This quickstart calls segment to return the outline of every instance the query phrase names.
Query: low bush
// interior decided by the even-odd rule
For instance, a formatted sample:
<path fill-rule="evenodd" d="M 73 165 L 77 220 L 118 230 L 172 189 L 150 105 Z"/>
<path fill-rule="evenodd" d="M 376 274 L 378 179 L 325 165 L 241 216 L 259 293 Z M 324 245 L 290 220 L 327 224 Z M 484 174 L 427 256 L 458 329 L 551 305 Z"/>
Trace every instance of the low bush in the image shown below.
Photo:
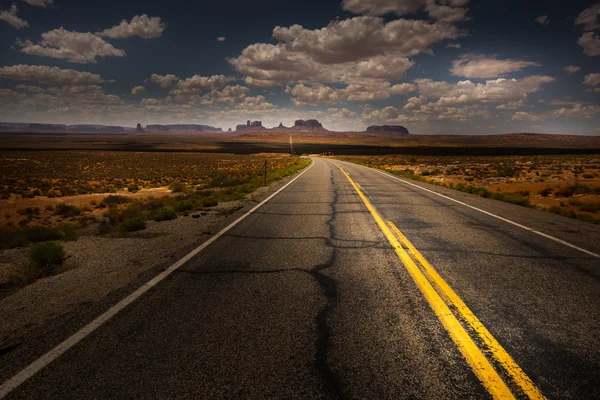
<path fill-rule="evenodd" d="M 185 184 L 180 182 L 176 182 L 169 185 L 169 189 L 174 193 L 183 193 L 187 191 L 187 188 Z"/>
<path fill-rule="evenodd" d="M 53 240 L 75 240 L 77 236 L 75 231 L 71 226 L 63 224 L 56 227 L 29 226 L 27 225 L 17 227 L 9 226 L 0 226 L 0 249 L 7 249 L 26 245 L 30 243 L 35 243 Z"/>
<path fill-rule="evenodd" d="M 140 217 L 130 218 L 125 220 L 118 225 L 117 229 L 121 232 L 125 233 L 126 232 L 131 232 L 138 231 L 142 230 L 146 228 L 146 221 Z"/>
<path fill-rule="evenodd" d="M 169 207 L 164 207 L 151 211 L 149 215 L 150 219 L 154 220 L 155 221 L 162 221 L 175 219 L 177 218 L 177 214 L 175 210 L 173 208 Z"/>
<path fill-rule="evenodd" d="M 32 247 L 29 252 L 29 258 L 31 262 L 42 275 L 50 275 L 58 266 L 62 265 L 65 255 L 63 247 L 54 242 L 47 242 L 38 244 Z"/>
<path fill-rule="evenodd" d="M 548 197 L 549 195 L 553 193 L 553 189 L 551 188 L 545 188 L 541 190 L 540 189 L 539 194 L 544 197 Z"/>
<path fill-rule="evenodd" d="M 554 194 L 558 197 L 570 197 L 574 195 L 581 194 L 588 194 L 594 192 L 594 189 L 586 185 L 579 184 L 577 185 L 573 185 L 560 190 Z"/>
<path fill-rule="evenodd" d="M 79 216 L 81 213 L 81 209 L 73 205 L 66 204 L 64 203 L 59 203 L 61 204 L 57 204 L 54 211 L 54 215 L 58 215 L 64 217 L 72 217 Z"/>
<path fill-rule="evenodd" d="M 130 193 L 135 193 L 139 191 L 140 190 L 138 186 L 139 185 L 133 184 L 129 184 L 127 188 Z"/>
<path fill-rule="evenodd" d="M 593 213 L 599 212 L 600 210 L 600 203 L 591 204 L 589 203 L 584 203 L 580 205 L 580 210 L 583 211 Z"/>
<path fill-rule="evenodd" d="M 130 197 L 119 195 L 109 195 L 102 200 L 101 204 L 107 205 L 108 206 L 113 205 L 130 203 L 131 201 Z"/>

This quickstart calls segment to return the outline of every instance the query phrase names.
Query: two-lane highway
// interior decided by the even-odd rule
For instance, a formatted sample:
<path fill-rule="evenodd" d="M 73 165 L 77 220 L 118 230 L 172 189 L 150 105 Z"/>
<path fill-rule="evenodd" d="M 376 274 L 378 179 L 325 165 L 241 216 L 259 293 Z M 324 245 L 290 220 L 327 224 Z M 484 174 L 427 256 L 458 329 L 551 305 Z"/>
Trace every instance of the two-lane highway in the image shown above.
<path fill-rule="evenodd" d="M 587 253 L 372 169 L 334 160 L 313 158 L 313 165 L 292 183 L 136 299 L 57 357 L 50 357 L 32 377 L 9 381 L 8 398 L 394 398 L 438 399 L 535 397 L 584 399 L 600 398 L 600 260 L 586 243 Z M 578 221 L 571 221 L 573 231 L 584 225 Z"/>

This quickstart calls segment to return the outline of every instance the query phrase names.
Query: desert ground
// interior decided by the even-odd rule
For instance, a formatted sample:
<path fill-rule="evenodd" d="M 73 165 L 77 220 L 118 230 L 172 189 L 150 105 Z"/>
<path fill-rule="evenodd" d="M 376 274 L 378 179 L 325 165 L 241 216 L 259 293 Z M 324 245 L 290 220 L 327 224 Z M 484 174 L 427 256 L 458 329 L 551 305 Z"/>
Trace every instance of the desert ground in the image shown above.
<path fill-rule="evenodd" d="M 375 167 L 410 178 L 448 187 L 482 196 L 540 209 L 550 212 L 600 224 L 600 155 L 590 155 L 546 155 L 524 156 L 477 156 L 455 157 L 423 156 L 340 156 L 339 159 Z"/>

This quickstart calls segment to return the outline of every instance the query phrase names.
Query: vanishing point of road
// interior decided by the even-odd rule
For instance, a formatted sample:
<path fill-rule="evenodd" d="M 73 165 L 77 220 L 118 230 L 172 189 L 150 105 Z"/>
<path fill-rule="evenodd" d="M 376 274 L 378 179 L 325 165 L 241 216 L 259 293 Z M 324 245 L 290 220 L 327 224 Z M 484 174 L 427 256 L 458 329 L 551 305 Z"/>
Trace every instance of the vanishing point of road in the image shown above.
<path fill-rule="evenodd" d="M 0 394 L 12 399 L 114 398 L 119 399 L 213 398 L 300 399 L 405 399 L 530 398 L 587 399 L 600 397 L 600 229 L 590 224 L 395 177 L 374 169 L 334 160 L 313 157 L 313 164 L 269 199 L 157 277 L 145 283 L 77 333 L 72 332 L 18 368 L 6 364 L 6 356 L 1 357 L 3 385 Z"/>

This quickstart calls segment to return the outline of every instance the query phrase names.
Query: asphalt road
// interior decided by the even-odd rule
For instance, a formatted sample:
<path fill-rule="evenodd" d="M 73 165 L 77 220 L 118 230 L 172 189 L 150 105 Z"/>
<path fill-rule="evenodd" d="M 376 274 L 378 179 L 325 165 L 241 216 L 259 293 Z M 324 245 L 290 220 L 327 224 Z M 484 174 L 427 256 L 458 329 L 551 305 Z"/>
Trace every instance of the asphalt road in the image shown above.
<path fill-rule="evenodd" d="M 379 173 L 372 169 L 315 157 L 313 166 L 293 183 L 103 325 L 10 393 L 6 398 L 23 399 L 102 398 L 258 398 L 447 399 L 492 398 L 485 377 L 460 351 L 461 341 L 451 335 L 425 295 L 363 199 L 367 199 L 383 222 L 392 221 L 487 329 L 537 390 L 550 399 L 600 399 L 600 259 L 522 228 Z M 588 224 L 524 208 L 419 184 L 596 253 L 600 252 L 600 229 Z M 455 308 L 450 309 L 517 399 L 525 396 L 522 390 Z M 447 305 L 450 301 L 433 285 Z"/>

